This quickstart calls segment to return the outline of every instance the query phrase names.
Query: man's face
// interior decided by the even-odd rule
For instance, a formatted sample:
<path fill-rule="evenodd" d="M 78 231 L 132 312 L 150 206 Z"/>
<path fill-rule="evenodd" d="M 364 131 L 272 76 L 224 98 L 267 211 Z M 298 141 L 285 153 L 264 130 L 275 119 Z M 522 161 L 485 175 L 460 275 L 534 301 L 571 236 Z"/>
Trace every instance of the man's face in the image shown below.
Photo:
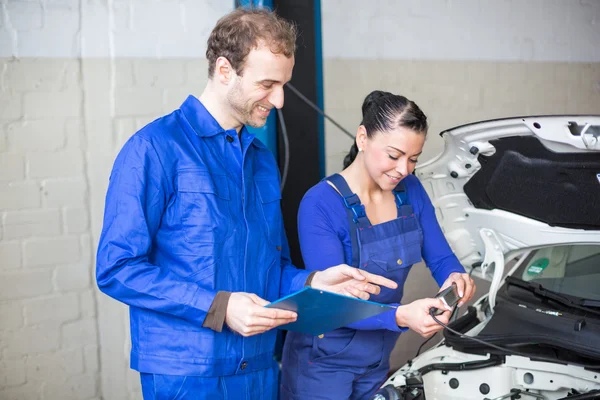
<path fill-rule="evenodd" d="M 240 123 L 254 127 L 263 127 L 272 108 L 283 108 L 284 100 L 283 85 L 291 79 L 294 62 L 294 57 L 287 58 L 284 54 L 273 54 L 268 46 L 262 45 L 258 49 L 253 49 L 248 55 L 242 72 L 233 78 L 227 93 L 227 100 L 233 111 L 235 117 Z"/>

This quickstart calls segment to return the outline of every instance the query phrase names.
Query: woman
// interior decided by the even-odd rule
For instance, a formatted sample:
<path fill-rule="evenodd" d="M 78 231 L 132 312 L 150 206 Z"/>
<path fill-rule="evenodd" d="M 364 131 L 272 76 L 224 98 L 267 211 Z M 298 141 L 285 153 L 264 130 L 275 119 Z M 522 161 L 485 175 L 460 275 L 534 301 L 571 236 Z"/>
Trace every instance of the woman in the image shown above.
<path fill-rule="evenodd" d="M 427 298 L 405 305 L 400 304 L 405 280 L 412 265 L 424 259 L 437 283 L 444 288 L 455 282 L 464 304 L 473 296 L 475 285 L 451 250 L 436 219 L 433 206 L 421 184 L 412 173 L 423 147 L 427 131 L 427 118 L 415 103 L 401 96 L 375 90 L 367 96 L 362 106 L 363 120 L 357 131 L 356 140 L 344 162 L 345 170 L 326 179 L 309 190 L 301 202 L 298 218 L 300 244 L 306 269 L 321 270 L 333 265 L 344 263 L 390 278 L 399 284 L 396 290 L 381 288 L 380 294 L 370 298 L 374 301 L 396 305 L 396 309 L 316 337 L 294 332 L 288 333 L 283 352 L 282 399 L 364 399 L 374 393 L 384 381 L 389 369 L 389 356 L 401 331 L 412 329 L 426 338 L 442 328 L 429 314 L 430 307 L 445 308 L 440 299 Z M 446 323 L 451 312 L 447 311 L 436 318 Z"/>

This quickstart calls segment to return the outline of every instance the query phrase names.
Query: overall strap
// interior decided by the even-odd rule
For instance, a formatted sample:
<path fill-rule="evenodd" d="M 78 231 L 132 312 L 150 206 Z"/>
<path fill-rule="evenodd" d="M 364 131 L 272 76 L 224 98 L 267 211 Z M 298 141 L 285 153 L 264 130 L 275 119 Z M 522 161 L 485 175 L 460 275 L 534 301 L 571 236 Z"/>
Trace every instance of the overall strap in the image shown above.
<path fill-rule="evenodd" d="M 407 217 L 413 215 L 413 209 L 409 202 L 405 187 L 404 182 L 399 182 L 397 186 L 395 187 L 393 191 L 395 195 L 396 199 L 396 203 L 398 210 L 398 217 Z"/>
<path fill-rule="evenodd" d="M 358 227 L 363 228 L 371 226 L 371 224 L 367 217 L 365 209 L 357 195 L 351 191 L 345 179 L 340 174 L 334 174 L 325 179 L 333 184 L 341 195 L 347 209 L 351 214 L 353 223 L 358 225 Z"/>
<path fill-rule="evenodd" d="M 357 229 L 360 227 L 365 227 L 371 225 L 366 215 L 365 209 L 357 195 L 351 191 L 344 178 L 338 174 L 334 174 L 324 179 L 332 183 L 342 197 L 346 207 L 349 226 L 349 231 L 351 240 L 352 258 L 352 266 L 358 268 L 360 260 L 360 254 L 357 233 Z"/>

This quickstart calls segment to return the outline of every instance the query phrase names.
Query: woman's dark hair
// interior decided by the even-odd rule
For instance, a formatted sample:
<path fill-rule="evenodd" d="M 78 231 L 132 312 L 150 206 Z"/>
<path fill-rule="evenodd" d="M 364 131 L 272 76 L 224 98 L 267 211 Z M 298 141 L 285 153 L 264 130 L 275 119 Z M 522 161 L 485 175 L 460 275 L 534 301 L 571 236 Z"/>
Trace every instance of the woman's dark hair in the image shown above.
<path fill-rule="evenodd" d="M 362 113 L 363 117 L 361 123 L 365 128 L 368 137 L 370 138 L 379 132 L 385 132 L 400 127 L 404 127 L 419 133 L 426 135 L 428 127 L 426 115 L 422 111 L 414 102 L 403 96 L 376 90 L 367 95 L 362 106 Z M 344 159 L 344 169 L 348 167 L 354 160 L 358 153 L 358 147 L 355 140 L 350 151 Z"/>

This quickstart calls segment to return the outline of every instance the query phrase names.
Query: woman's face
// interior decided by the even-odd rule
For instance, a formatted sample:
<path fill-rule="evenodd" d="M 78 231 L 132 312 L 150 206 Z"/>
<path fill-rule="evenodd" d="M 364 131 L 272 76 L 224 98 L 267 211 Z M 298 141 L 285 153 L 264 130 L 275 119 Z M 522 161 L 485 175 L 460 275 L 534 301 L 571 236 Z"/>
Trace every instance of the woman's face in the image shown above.
<path fill-rule="evenodd" d="M 370 138 L 367 137 L 365 131 L 362 139 L 363 149 L 365 166 L 372 179 L 379 185 L 382 190 L 393 190 L 402 179 L 414 171 L 418 157 L 422 152 L 425 139 L 425 134 L 402 127 L 393 130 L 384 132 L 378 132 Z"/>

